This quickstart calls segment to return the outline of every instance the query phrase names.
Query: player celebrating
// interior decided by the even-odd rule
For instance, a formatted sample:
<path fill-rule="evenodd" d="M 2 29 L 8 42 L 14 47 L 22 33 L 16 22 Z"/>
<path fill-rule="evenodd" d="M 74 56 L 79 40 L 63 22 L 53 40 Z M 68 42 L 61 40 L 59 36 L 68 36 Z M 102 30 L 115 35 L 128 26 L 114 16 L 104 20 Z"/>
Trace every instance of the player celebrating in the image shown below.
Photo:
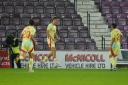
<path fill-rule="evenodd" d="M 34 20 L 32 18 L 29 22 L 29 25 L 24 28 L 21 34 L 22 42 L 21 50 L 20 57 L 21 59 L 25 59 L 26 55 L 27 52 L 29 55 L 29 72 L 34 72 L 33 67 L 33 60 L 34 54 L 35 42 L 34 37 L 36 32 Z"/>
<path fill-rule="evenodd" d="M 110 58 L 111 66 L 111 70 L 116 70 L 117 58 L 118 54 L 119 56 L 120 50 L 120 45 L 122 34 L 119 29 L 118 30 L 116 24 L 112 24 L 111 38 L 111 48 L 109 58 Z"/>
<path fill-rule="evenodd" d="M 56 49 L 55 44 L 58 38 L 57 31 L 57 25 L 59 25 L 59 18 L 57 17 L 53 17 L 50 24 L 48 25 L 47 30 L 47 39 L 48 47 L 50 48 L 51 52 L 48 56 L 49 60 L 53 60 L 51 61 L 56 60 Z"/>

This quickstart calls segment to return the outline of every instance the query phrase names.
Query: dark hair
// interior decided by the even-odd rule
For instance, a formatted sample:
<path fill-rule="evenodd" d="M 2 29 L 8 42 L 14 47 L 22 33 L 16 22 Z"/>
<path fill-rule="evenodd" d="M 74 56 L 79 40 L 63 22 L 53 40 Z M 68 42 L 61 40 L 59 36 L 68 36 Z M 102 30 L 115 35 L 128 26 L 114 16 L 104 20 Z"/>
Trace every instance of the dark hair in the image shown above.
<path fill-rule="evenodd" d="M 14 38 L 13 34 L 11 34 L 9 33 L 6 37 L 6 41 L 5 39 L 6 45 L 7 47 L 12 46 L 14 42 Z"/>
<path fill-rule="evenodd" d="M 29 20 L 29 25 L 35 25 L 34 20 L 32 19 Z"/>
<path fill-rule="evenodd" d="M 51 22 L 56 19 L 59 19 L 59 17 L 55 16 L 51 19 Z"/>
<path fill-rule="evenodd" d="M 117 26 L 114 22 L 112 25 L 113 28 L 116 28 Z"/>

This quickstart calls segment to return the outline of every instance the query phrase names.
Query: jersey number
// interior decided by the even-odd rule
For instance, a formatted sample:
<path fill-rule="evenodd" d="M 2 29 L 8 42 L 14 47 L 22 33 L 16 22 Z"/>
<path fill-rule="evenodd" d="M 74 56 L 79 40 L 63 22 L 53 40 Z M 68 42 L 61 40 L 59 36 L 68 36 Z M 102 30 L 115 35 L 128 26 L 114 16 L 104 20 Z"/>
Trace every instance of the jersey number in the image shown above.
<path fill-rule="evenodd" d="M 24 31 L 23 36 L 23 38 L 30 38 L 30 31 Z"/>

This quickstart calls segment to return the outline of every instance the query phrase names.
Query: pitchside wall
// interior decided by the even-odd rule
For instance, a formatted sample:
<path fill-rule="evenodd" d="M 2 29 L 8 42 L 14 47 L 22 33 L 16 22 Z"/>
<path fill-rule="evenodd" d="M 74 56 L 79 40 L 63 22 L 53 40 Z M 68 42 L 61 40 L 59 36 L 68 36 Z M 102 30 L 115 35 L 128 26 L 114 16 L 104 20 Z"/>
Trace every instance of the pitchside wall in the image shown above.
<path fill-rule="evenodd" d="M 48 56 L 49 51 L 36 51 L 35 54 L 36 54 L 34 60 L 35 60 L 34 64 L 34 68 L 55 68 L 72 69 L 110 69 L 109 52 L 107 51 L 57 51 L 57 61 L 55 62 L 44 61 L 44 58 Z M 0 51 L 0 68 L 9 68 L 10 66 L 8 58 L 8 52 L 4 51 Z M 123 61 L 120 62 L 119 60 L 123 60 L 124 58 L 124 54 L 126 58 L 127 54 L 128 54 L 128 50 L 126 50 L 122 49 L 122 51 L 118 57 L 118 64 L 122 64 L 125 62 Z M 25 61 L 22 61 L 22 67 L 24 68 L 26 67 L 26 63 L 29 59 L 27 57 Z M 123 54 L 121 54 L 122 52 Z"/>
<path fill-rule="evenodd" d="M 43 60 L 47 55 L 50 52 L 46 51 L 36 51 L 35 61 L 34 66 L 36 68 L 57 68 L 72 69 L 80 69 L 78 68 L 85 69 L 108 69 L 110 68 L 110 64 L 108 55 L 109 55 L 108 51 L 57 51 L 57 61 L 53 62 L 48 62 L 50 61 L 44 62 Z M 22 61 L 22 67 L 23 67 L 27 66 L 25 65 L 27 60 L 26 58 L 26 61 Z"/>

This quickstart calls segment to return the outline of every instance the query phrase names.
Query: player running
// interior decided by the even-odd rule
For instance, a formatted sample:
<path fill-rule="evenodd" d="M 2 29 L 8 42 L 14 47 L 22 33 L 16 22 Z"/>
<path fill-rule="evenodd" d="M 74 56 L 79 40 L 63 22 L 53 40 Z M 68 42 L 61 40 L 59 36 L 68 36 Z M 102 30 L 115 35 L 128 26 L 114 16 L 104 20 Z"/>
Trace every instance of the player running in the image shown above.
<path fill-rule="evenodd" d="M 36 45 L 34 38 L 36 31 L 34 20 L 31 19 L 29 22 L 29 25 L 24 28 L 21 34 L 22 42 L 21 50 L 20 54 L 20 58 L 23 59 L 25 59 L 27 52 L 29 55 L 29 72 L 34 72 L 33 67 L 33 61 L 34 53 L 35 43 Z"/>
<path fill-rule="evenodd" d="M 55 44 L 58 38 L 57 31 L 57 25 L 59 25 L 59 18 L 58 17 L 54 17 L 53 19 L 52 17 L 51 23 L 48 25 L 47 30 L 47 39 L 48 47 L 49 47 L 51 51 L 49 55 L 48 56 L 49 60 L 53 60 L 52 61 L 56 60 L 56 49 Z"/>
<path fill-rule="evenodd" d="M 117 58 L 118 54 L 119 56 L 120 50 L 120 46 L 122 45 L 120 45 L 122 34 L 120 30 L 118 29 L 116 24 L 112 24 L 111 38 L 111 46 L 109 58 L 110 58 L 111 66 L 111 70 L 116 70 Z"/>

